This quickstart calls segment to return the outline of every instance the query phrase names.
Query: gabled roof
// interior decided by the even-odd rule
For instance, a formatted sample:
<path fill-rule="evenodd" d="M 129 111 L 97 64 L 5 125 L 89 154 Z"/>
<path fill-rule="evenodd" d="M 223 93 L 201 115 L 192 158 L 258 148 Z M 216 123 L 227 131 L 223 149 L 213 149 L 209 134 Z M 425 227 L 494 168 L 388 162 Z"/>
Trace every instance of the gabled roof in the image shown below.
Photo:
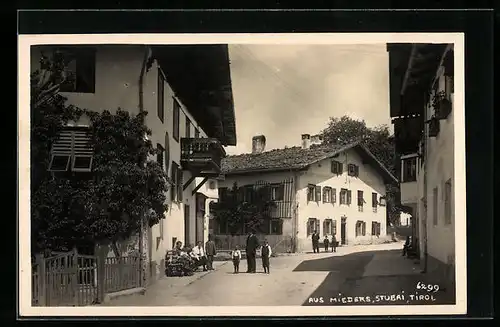
<path fill-rule="evenodd" d="M 325 159 L 332 158 L 336 155 L 351 149 L 355 149 L 362 158 L 364 162 L 373 166 L 382 176 L 386 183 L 396 183 L 399 181 L 387 169 L 366 147 L 359 142 L 356 142 L 345 145 L 312 145 L 308 150 L 298 146 L 294 147 L 272 150 L 254 154 L 250 153 L 225 157 L 222 162 L 222 170 L 225 175 L 238 175 L 282 171 L 293 171 L 306 169 L 311 165 Z"/>

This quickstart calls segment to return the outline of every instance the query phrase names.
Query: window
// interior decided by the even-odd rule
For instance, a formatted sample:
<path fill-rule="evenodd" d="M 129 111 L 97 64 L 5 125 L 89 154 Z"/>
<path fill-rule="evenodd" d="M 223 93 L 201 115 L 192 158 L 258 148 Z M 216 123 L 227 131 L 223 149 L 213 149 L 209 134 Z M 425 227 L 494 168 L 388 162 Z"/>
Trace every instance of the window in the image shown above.
<path fill-rule="evenodd" d="M 358 211 L 362 212 L 363 210 L 364 201 L 363 196 L 363 191 L 359 190 L 357 191 L 358 207 Z"/>
<path fill-rule="evenodd" d="M 227 187 L 220 187 L 218 191 L 219 191 L 219 200 L 222 202 L 226 200 L 228 195 L 228 191 Z"/>
<path fill-rule="evenodd" d="M 331 172 L 334 174 L 341 175 L 343 172 L 343 164 L 340 162 L 333 160 L 332 159 L 331 166 Z"/>
<path fill-rule="evenodd" d="M 378 197 L 377 193 L 373 192 L 372 193 L 372 208 L 374 213 L 378 212 L 377 211 L 378 205 Z"/>
<path fill-rule="evenodd" d="M 163 124 L 164 121 L 164 77 L 162 72 L 160 68 L 158 68 L 158 76 L 157 103 L 157 111 L 158 117 Z"/>
<path fill-rule="evenodd" d="M 332 228 L 333 224 L 332 219 L 325 219 L 323 222 L 323 234 L 326 235 L 332 235 Z"/>
<path fill-rule="evenodd" d="M 438 225 L 438 189 L 436 186 L 433 190 L 433 225 L 436 226 Z"/>
<path fill-rule="evenodd" d="M 319 220 L 315 218 L 309 218 L 307 224 L 307 235 L 309 236 L 315 232 L 315 231 L 319 233 Z"/>
<path fill-rule="evenodd" d="M 380 206 L 385 206 L 386 204 L 386 197 L 384 196 L 380 196 L 379 203 Z"/>
<path fill-rule="evenodd" d="M 308 203 L 310 201 L 319 202 L 321 198 L 321 188 L 322 187 L 311 184 L 308 185 L 307 194 L 307 199 Z"/>
<path fill-rule="evenodd" d="M 180 114 L 180 105 L 178 101 L 174 98 L 173 99 L 173 136 L 174 140 L 179 141 L 179 132 Z"/>
<path fill-rule="evenodd" d="M 366 234 L 366 223 L 363 221 L 357 221 L 356 224 L 355 235 L 356 237 L 361 236 L 365 236 Z"/>
<path fill-rule="evenodd" d="M 173 162 L 172 161 L 171 178 L 171 200 L 173 201 L 177 201 L 177 193 L 178 187 L 177 189 L 178 177 L 177 178 L 178 171 L 178 167 L 177 163 Z"/>
<path fill-rule="evenodd" d="M 185 136 L 186 138 L 190 138 L 191 136 L 191 122 L 190 120 L 186 115 L 185 120 Z"/>
<path fill-rule="evenodd" d="M 96 60 L 95 49 L 87 47 L 64 47 L 55 51 L 64 57 L 65 66 L 66 80 L 60 87 L 60 92 L 89 93 L 95 93 L 95 80 Z"/>
<path fill-rule="evenodd" d="M 407 158 L 402 160 L 402 182 L 415 182 L 417 177 L 417 157 L 413 157 L 411 158 Z"/>
<path fill-rule="evenodd" d="M 282 229 L 282 219 L 271 219 L 270 222 L 270 233 L 268 234 L 275 235 L 281 235 L 283 234 Z"/>
<path fill-rule="evenodd" d="M 276 201 L 283 201 L 284 197 L 284 185 L 280 184 L 282 185 L 272 185 L 271 188 L 271 200 Z"/>
<path fill-rule="evenodd" d="M 323 203 L 331 203 L 332 201 L 331 191 L 332 191 L 331 187 L 327 187 L 327 186 L 323 188 Z"/>
<path fill-rule="evenodd" d="M 254 194 L 253 190 L 253 186 L 251 185 L 247 185 L 243 187 L 244 191 L 244 201 L 246 202 L 250 202 L 250 204 L 253 200 L 253 196 Z"/>
<path fill-rule="evenodd" d="M 340 204 L 348 204 L 347 199 L 347 194 L 348 190 L 342 188 L 340 191 Z"/>
<path fill-rule="evenodd" d="M 348 174 L 349 176 L 358 177 L 359 175 L 359 167 L 357 165 L 353 164 L 349 164 L 348 167 Z"/>
<path fill-rule="evenodd" d="M 381 224 L 378 222 L 372 222 L 372 230 L 371 234 L 374 236 L 380 236 L 380 228 Z"/>
<path fill-rule="evenodd" d="M 93 158 L 93 149 L 90 143 L 90 136 L 88 133 L 88 128 L 83 128 L 69 127 L 63 129 L 54 143 L 53 143 L 51 151 L 51 156 L 48 170 L 52 172 L 65 172 L 69 170 L 73 172 L 89 172 L 92 170 Z"/>
<path fill-rule="evenodd" d="M 158 164 L 160 164 L 163 170 L 164 156 L 164 149 L 162 145 L 161 144 L 157 144 L 157 160 Z"/>
<path fill-rule="evenodd" d="M 183 200 L 183 173 L 182 169 L 178 166 L 177 167 L 177 198 L 178 202 L 182 202 Z"/>
<path fill-rule="evenodd" d="M 195 128 L 195 136 L 193 137 L 197 138 L 200 138 L 200 132 L 198 128 Z"/>
<path fill-rule="evenodd" d="M 451 179 L 450 179 L 445 183 L 444 192 L 444 212 L 445 224 L 448 225 L 452 223 L 452 218 L 451 211 L 452 207 L 451 206 L 452 188 Z"/>

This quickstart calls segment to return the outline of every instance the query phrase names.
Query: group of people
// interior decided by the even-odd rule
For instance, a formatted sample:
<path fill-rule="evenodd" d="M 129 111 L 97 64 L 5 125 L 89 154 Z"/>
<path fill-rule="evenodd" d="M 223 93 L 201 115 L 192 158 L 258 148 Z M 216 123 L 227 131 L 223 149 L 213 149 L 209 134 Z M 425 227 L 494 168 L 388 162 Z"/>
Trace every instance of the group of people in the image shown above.
<path fill-rule="evenodd" d="M 323 243 L 325 251 L 325 252 L 329 252 L 330 247 L 332 252 L 336 252 L 336 247 L 337 249 L 338 243 L 335 234 L 333 234 L 330 239 L 327 234 L 324 237 Z M 321 236 L 316 232 L 318 231 L 314 231 L 311 237 L 312 241 L 313 254 L 314 253 L 320 253 L 320 248 L 319 244 Z"/>
<path fill-rule="evenodd" d="M 260 246 L 259 241 L 256 235 L 252 232 L 250 232 L 247 238 L 246 243 L 246 247 L 247 273 L 256 273 L 256 258 L 257 250 Z M 264 243 L 261 247 L 261 256 L 264 273 L 270 274 L 270 258 L 272 251 L 270 246 L 267 240 L 264 240 Z M 241 259 L 241 253 L 240 249 L 237 244 L 231 254 L 235 274 L 239 273 L 239 266 Z"/>
<path fill-rule="evenodd" d="M 168 269 L 168 265 L 180 265 L 184 271 L 184 275 L 189 275 L 200 267 L 203 267 L 203 271 L 214 270 L 213 265 L 213 260 L 216 253 L 216 248 L 215 243 L 210 236 L 204 247 L 202 242 L 197 242 L 196 246 L 189 245 L 184 247 L 181 241 L 176 242 L 175 246 L 172 252 L 175 258 L 166 259 L 167 265 L 167 271 Z"/>

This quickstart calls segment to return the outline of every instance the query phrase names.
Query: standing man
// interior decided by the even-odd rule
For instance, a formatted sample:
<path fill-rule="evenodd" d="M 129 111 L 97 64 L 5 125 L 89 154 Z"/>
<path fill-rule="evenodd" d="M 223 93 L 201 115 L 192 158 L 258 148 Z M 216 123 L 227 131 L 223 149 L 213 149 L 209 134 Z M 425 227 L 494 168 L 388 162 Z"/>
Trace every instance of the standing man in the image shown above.
<path fill-rule="evenodd" d="M 246 246 L 247 268 L 247 273 L 255 273 L 256 271 L 256 251 L 258 247 L 259 246 L 257 237 L 254 233 L 253 231 L 250 231 L 246 241 Z"/>
<path fill-rule="evenodd" d="M 336 252 L 337 242 L 337 240 L 335 234 L 333 234 L 332 237 L 332 243 L 331 248 L 332 246 L 332 252 Z"/>
<path fill-rule="evenodd" d="M 320 237 L 316 230 L 315 230 L 313 234 L 312 235 L 312 239 L 313 253 L 319 253 L 319 241 Z"/>
<path fill-rule="evenodd" d="M 208 235 L 208 240 L 205 245 L 205 254 L 207 258 L 207 262 L 208 270 L 214 270 L 213 265 L 213 261 L 214 257 L 216 254 L 216 248 L 215 243 L 212 239 L 212 235 Z"/>

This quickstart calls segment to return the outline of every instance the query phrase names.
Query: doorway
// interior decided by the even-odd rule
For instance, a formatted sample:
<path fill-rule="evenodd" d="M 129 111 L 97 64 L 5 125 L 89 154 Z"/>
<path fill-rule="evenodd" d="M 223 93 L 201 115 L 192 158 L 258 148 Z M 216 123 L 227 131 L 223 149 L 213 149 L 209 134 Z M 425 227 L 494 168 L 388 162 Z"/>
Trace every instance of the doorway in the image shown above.
<path fill-rule="evenodd" d="M 346 217 L 342 217 L 341 220 L 341 245 L 346 245 Z"/>
<path fill-rule="evenodd" d="M 190 206 L 188 205 L 184 205 L 184 227 L 185 231 L 184 236 L 184 243 L 187 247 L 187 245 L 191 244 L 190 235 Z"/>

